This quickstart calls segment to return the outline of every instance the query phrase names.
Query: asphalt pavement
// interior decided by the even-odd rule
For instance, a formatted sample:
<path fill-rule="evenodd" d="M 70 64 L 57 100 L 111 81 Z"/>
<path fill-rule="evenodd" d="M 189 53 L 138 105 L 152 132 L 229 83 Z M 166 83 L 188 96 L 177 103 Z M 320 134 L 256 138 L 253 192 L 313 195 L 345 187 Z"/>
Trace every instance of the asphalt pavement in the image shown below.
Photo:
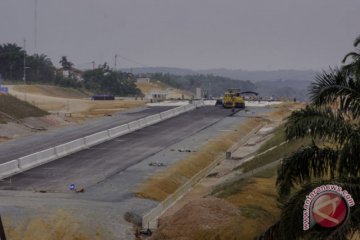
<path fill-rule="evenodd" d="M 84 123 L 69 126 L 44 132 L 41 132 L 18 139 L 13 140 L 0 144 L 0 163 L 9 161 L 43 150 L 53 147 L 57 145 L 71 141 L 98 132 L 114 127 L 139 119 L 168 110 L 175 107 L 148 107 L 135 109 L 124 112 L 117 113 L 112 116 L 102 118 L 88 121 Z"/>
<path fill-rule="evenodd" d="M 109 141 L 93 147 L 40 166 L 19 174 L 0 182 L 0 189 L 5 190 L 29 190 L 53 192 L 67 192 L 69 183 L 75 183 L 78 188 L 87 188 L 105 180 L 148 158 L 161 151 L 165 148 L 182 140 L 212 125 L 225 118 L 231 114 L 231 110 L 218 107 L 207 106 L 182 114 L 177 117 L 159 123 Z M 152 114 L 159 109 L 152 109 L 151 114 Z M 139 117 L 139 114 L 134 114 L 135 118 Z M 55 136 L 59 138 L 62 136 Z"/>

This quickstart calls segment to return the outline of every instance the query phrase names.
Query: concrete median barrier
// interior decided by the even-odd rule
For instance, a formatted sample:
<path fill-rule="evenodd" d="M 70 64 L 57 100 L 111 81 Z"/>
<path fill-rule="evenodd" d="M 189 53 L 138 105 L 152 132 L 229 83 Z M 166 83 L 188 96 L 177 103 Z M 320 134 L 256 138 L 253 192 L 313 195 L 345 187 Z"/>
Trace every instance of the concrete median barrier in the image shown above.
<path fill-rule="evenodd" d="M 186 105 L 185 107 L 185 111 L 190 111 L 195 109 L 196 108 L 195 105 L 191 105 L 193 104 L 189 105 Z"/>
<path fill-rule="evenodd" d="M 141 128 L 140 126 L 140 122 L 137 120 L 138 121 L 133 121 L 129 123 L 128 123 L 130 131 L 135 131 Z"/>
<path fill-rule="evenodd" d="M 113 138 L 121 136 L 126 134 L 130 132 L 130 129 L 128 124 L 126 124 L 113 128 L 109 129 L 108 131 L 110 138 Z"/>
<path fill-rule="evenodd" d="M 20 171 L 19 166 L 19 164 L 18 160 L 14 160 L 1 164 L 0 165 L 0 179 L 3 179 L 12 175 Z"/>
<path fill-rule="evenodd" d="M 19 166 L 21 170 L 26 170 L 43 164 L 51 161 L 57 159 L 55 148 L 51 148 L 49 149 L 48 149 L 38 152 L 22 157 L 18 159 L 19 163 Z"/>
<path fill-rule="evenodd" d="M 155 114 L 157 115 L 151 115 L 153 116 L 146 117 L 146 120 L 149 126 L 150 125 L 155 124 L 161 121 L 161 119 L 160 114 Z"/>
<path fill-rule="evenodd" d="M 204 100 L 195 100 L 193 103 L 196 108 L 199 107 L 204 106 Z"/>
<path fill-rule="evenodd" d="M 110 139 L 110 137 L 108 132 L 107 130 L 105 131 L 99 132 L 88 136 L 84 138 L 86 147 L 91 147 L 98 144 L 102 143 Z"/>
<path fill-rule="evenodd" d="M 160 113 L 162 121 L 163 120 L 168 119 L 174 116 L 173 110 L 170 110 Z"/>
<path fill-rule="evenodd" d="M 80 151 L 86 148 L 86 146 L 83 138 L 81 138 L 67 143 L 56 146 L 55 149 L 57 157 L 60 158 L 67 155 Z"/>
<path fill-rule="evenodd" d="M 140 128 L 144 128 L 144 127 L 148 126 L 148 124 L 146 120 L 146 118 L 143 118 L 138 120 L 140 127 Z"/>
<path fill-rule="evenodd" d="M 185 111 L 185 106 L 182 106 L 178 107 L 174 109 L 173 108 L 173 112 L 174 116 L 176 116 L 181 114 L 185 112 L 186 110 Z"/>

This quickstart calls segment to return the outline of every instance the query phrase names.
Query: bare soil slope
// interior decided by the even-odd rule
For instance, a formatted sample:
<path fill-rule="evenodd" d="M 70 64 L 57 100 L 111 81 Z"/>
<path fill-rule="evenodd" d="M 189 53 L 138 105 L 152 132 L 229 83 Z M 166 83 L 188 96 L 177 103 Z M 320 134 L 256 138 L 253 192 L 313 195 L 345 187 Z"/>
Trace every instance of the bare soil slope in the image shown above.
<path fill-rule="evenodd" d="M 31 85 L 19 85 L 13 86 L 9 85 L 9 93 L 42 109 L 50 112 L 63 114 L 66 113 L 71 113 L 73 121 L 83 120 L 89 118 L 107 115 L 121 110 L 145 105 L 143 101 L 131 99 L 108 101 L 92 101 L 88 95 L 77 90 L 53 86 Z"/>
<path fill-rule="evenodd" d="M 210 239 L 211 238 L 205 238 L 204 231 L 206 232 L 221 228 L 235 221 L 241 220 L 241 215 L 239 209 L 235 206 L 226 202 L 225 200 L 219 199 L 212 197 L 206 197 L 208 198 L 198 199 L 186 205 L 175 214 L 175 215 L 161 219 L 161 228 L 153 235 L 152 240 L 159 239 L 179 240 L 206 239 Z M 215 233 L 214 237 L 217 237 Z"/>
<path fill-rule="evenodd" d="M 156 91 L 167 92 L 168 95 L 167 96 L 168 99 L 181 99 L 184 94 L 184 98 L 189 99 L 191 98 L 192 94 L 188 92 L 177 89 L 172 88 L 162 83 L 158 82 L 151 82 L 149 83 L 138 83 L 136 84 L 139 89 L 146 95 L 152 92 Z"/>
<path fill-rule="evenodd" d="M 33 94 L 56 97 L 70 98 L 74 98 L 78 99 L 90 97 L 91 93 L 75 89 L 55 86 L 45 85 L 17 85 L 19 86 L 14 86 L 13 90 L 20 92 Z"/>

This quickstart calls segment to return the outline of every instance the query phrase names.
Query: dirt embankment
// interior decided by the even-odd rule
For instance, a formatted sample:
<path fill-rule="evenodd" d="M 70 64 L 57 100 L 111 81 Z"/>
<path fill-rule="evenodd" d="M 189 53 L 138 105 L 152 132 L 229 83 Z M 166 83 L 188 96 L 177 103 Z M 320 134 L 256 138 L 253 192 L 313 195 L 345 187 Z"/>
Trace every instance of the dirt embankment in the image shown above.
<path fill-rule="evenodd" d="M 75 89 L 43 85 L 8 85 L 10 95 L 0 95 L 0 143 L 12 139 L 31 134 L 36 131 L 60 127 L 76 123 L 80 123 L 89 119 L 104 116 L 111 115 L 119 111 L 144 105 L 145 104 L 142 100 L 128 99 L 109 101 L 94 101 L 90 100 L 91 93 L 84 91 Z"/>
<path fill-rule="evenodd" d="M 161 219 L 161 228 L 153 236 L 151 240 L 160 239 L 183 240 L 188 240 L 199 239 L 197 240 L 207 239 L 208 231 L 210 232 L 214 229 L 225 227 L 235 221 L 237 222 L 242 219 L 240 210 L 238 208 L 224 200 L 212 197 L 208 197 L 206 198 L 198 199 L 186 205 L 175 214 L 175 215 Z M 210 239 L 216 239 L 215 237 Z"/>
<path fill-rule="evenodd" d="M 91 100 L 89 94 L 82 92 L 79 90 L 63 88 L 53 86 L 31 85 L 17 85 L 15 86 L 9 86 L 9 93 L 20 99 L 28 102 L 40 108 L 49 112 L 58 114 L 61 116 L 71 113 L 72 118 L 67 120 L 76 122 L 99 116 L 110 115 L 116 112 L 126 109 L 142 106 L 146 103 L 140 99 L 136 100 L 131 98 L 111 101 L 95 101 Z"/>
<path fill-rule="evenodd" d="M 191 98 L 193 94 L 189 92 L 177 89 L 172 88 L 162 83 L 154 81 L 151 82 L 147 83 L 138 83 L 136 84 L 137 86 L 141 91 L 143 93 L 146 95 L 151 93 L 152 92 L 166 92 L 167 94 L 167 99 L 182 99 L 183 96 L 186 99 L 191 99 Z"/>

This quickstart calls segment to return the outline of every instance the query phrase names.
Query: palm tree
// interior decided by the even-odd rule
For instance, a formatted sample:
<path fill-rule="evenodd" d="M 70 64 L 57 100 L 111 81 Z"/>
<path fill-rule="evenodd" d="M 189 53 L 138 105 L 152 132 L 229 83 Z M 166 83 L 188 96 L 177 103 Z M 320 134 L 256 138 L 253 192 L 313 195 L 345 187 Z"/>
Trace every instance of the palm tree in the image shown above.
<path fill-rule="evenodd" d="M 358 77 L 360 77 L 360 48 L 358 47 L 360 44 L 360 36 L 358 36 L 355 40 L 353 44 L 354 48 L 355 46 L 356 51 L 346 54 L 342 61 L 343 64 L 345 64 L 348 58 L 349 59 L 351 57 L 353 61 L 350 63 L 343 66 L 343 69 L 347 71 L 349 71 L 356 75 Z"/>
<path fill-rule="evenodd" d="M 312 139 L 312 144 L 303 147 L 284 160 L 278 170 L 277 184 L 279 196 L 279 201 L 282 205 L 283 210 L 280 220 L 266 231 L 259 239 L 347 239 L 360 230 L 360 206 L 356 205 L 352 207 L 350 215 L 344 224 L 334 229 L 323 229 L 316 227 L 304 232 L 302 228 L 303 212 L 303 207 L 306 195 L 319 185 L 330 183 L 339 185 L 348 191 L 357 203 L 360 199 L 360 74 L 360 55 L 354 52 L 346 55 L 345 60 L 351 56 L 353 61 L 339 69 L 330 69 L 330 71 L 319 74 L 310 89 L 312 103 L 304 109 L 292 113 L 286 123 L 286 135 L 288 140 L 307 137 Z M 355 48 L 360 42 L 360 35 L 355 42 Z"/>
<path fill-rule="evenodd" d="M 68 60 L 66 56 L 62 56 L 60 61 L 59 62 L 62 66 L 64 70 L 71 70 L 73 66 L 73 63 L 69 61 Z"/>

